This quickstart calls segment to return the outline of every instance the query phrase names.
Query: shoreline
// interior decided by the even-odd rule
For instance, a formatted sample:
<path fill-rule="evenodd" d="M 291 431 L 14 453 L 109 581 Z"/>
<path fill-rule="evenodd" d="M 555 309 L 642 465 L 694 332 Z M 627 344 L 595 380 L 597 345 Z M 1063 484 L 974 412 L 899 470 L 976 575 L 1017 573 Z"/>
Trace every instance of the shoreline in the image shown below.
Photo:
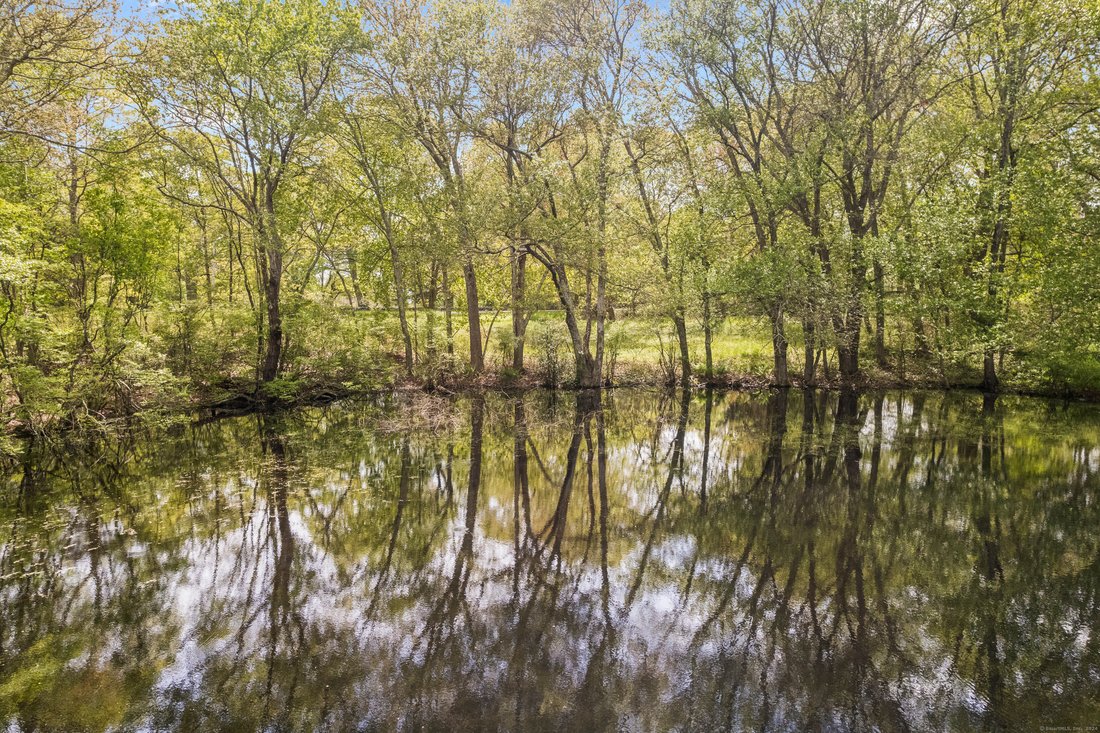
<path fill-rule="evenodd" d="M 686 388 L 679 383 L 669 383 L 659 380 L 623 380 L 598 387 L 580 387 L 570 382 L 554 385 L 545 384 L 532 375 L 526 379 L 502 376 L 500 372 L 488 372 L 477 378 L 470 376 L 435 382 L 419 381 L 399 381 L 384 387 L 361 389 L 338 388 L 330 384 L 318 383 L 287 399 L 257 397 L 257 393 L 243 393 L 220 400 L 198 402 L 190 411 L 201 416 L 197 422 L 258 413 L 270 413 L 355 399 L 402 393 L 419 393 L 443 396 L 463 396 L 473 394 L 497 393 L 512 395 L 536 391 L 554 391 L 562 393 L 595 392 L 641 389 L 675 393 Z M 766 377 L 751 375 L 731 375 L 727 377 L 693 381 L 686 389 L 692 392 L 719 391 L 750 392 L 766 392 L 784 390 L 838 392 L 853 391 L 859 394 L 889 391 L 906 391 L 942 393 L 968 393 L 996 397 L 1023 397 L 1100 405 L 1100 391 L 1011 386 L 992 392 L 983 390 L 979 383 L 943 383 L 938 381 L 871 378 L 862 380 L 859 384 L 845 386 L 834 380 L 820 380 L 809 386 L 794 377 L 786 387 L 776 386 Z"/>
<path fill-rule="evenodd" d="M 532 373 L 519 378 L 495 370 L 479 376 L 457 375 L 445 380 L 398 380 L 384 386 L 353 388 L 339 382 L 319 380 L 304 384 L 291 395 L 263 395 L 262 387 L 225 392 L 217 396 L 197 390 L 188 405 L 148 406 L 126 414 L 97 415 L 85 425 L 76 417 L 58 418 L 33 430 L 19 420 L 8 421 L 0 435 L 22 441 L 73 435 L 105 435 L 138 427 L 151 418 L 184 424 L 199 425 L 222 419 L 257 414 L 268 414 L 348 400 L 403 393 L 420 393 L 447 396 L 490 393 L 519 394 L 540 390 L 555 391 L 563 393 L 644 389 L 676 392 L 685 388 L 682 384 L 659 379 L 624 379 L 596 388 L 579 387 L 571 383 L 549 385 Z M 939 380 L 898 378 L 876 373 L 853 385 L 841 385 L 839 381 L 823 379 L 806 386 L 796 375 L 785 388 L 773 384 L 769 378 L 759 375 L 727 375 L 709 379 L 694 379 L 687 389 L 693 392 L 712 390 L 723 391 L 762 392 L 784 390 L 869 393 L 888 391 L 913 391 L 943 393 L 971 393 L 995 398 L 1013 396 L 1100 405 L 1100 390 L 1045 387 L 1006 386 L 995 392 L 984 391 L 978 383 L 959 382 L 946 384 Z"/>

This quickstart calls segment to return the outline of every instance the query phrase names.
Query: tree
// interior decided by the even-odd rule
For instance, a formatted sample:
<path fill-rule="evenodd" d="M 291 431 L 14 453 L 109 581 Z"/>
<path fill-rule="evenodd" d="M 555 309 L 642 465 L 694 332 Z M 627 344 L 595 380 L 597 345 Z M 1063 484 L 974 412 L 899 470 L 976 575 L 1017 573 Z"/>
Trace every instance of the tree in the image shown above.
<path fill-rule="evenodd" d="M 471 135 L 470 116 L 474 93 L 474 70 L 494 10 L 487 2 L 462 3 L 454 2 L 426 8 L 419 2 L 404 0 L 397 2 L 364 2 L 362 8 L 369 27 L 370 43 L 357 66 L 364 87 L 387 103 L 382 114 L 421 144 L 437 170 L 448 196 L 448 224 L 456 234 L 465 289 L 471 369 L 477 374 L 485 369 L 477 276 L 474 259 L 478 249 L 476 226 L 470 207 L 470 196 L 463 154 Z"/>
<path fill-rule="evenodd" d="M 242 3 L 229 0 L 202 0 L 183 9 L 178 16 L 164 16 L 158 32 L 150 37 L 142 50 L 143 67 L 132 77 L 131 92 L 159 138 L 182 154 L 216 192 L 216 199 L 179 198 L 179 204 L 217 209 L 241 221 L 249 233 L 260 282 L 262 357 L 257 369 L 260 382 L 274 381 L 281 369 L 284 338 L 281 302 L 284 262 L 295 243 L 286 236 L 295 227 L 282 214 L 295 178 L 307 176 L 323 162 L 317 157 L 328 119 L 325 111 L 340 73 L 360 44 L 357 25 L 342 5 L 314 0 L 262 0 Z"/>
<path fill-rule="evenodd" d="M 859 380 L 860 332 L 864 317 L 864 299 L 868 281 L 868 241 L 879 236 L 880 218 L 905 136 L 943 90 L 944 82 L 936 73 L 939 58 L 956 37 L 959 20 L 955 10 L 922 0 L 883 4 L 854 0 L 834 0 L 822 3 L 795 4 L 792 14 L 805 48 L 804 64 L 811 70 L 814 83 L 819 87 L 819 105 L 810 119 L 830 131 L 830 146 L 822 164 L 838 194 L 847 232 L 843 239 L 818 249 L 822 263 L 833 282 L 835 300 L 830 315 L 836 336 L 841 381 L 851 385 Z M 880 262 L 874 262 L 876 297 L 881 300 L 884 276 Z M 878 328 L 880 344 L 883 326 L 880 316 Z"/>
<path fill-rule="evenodd" d="M 50 136 L 41 126 L 39 116 L 95 72 L 105 69 L 112 61 L 111 49 L 113 40 L 107 29 L 113 4 L 108 0 L 1 0 L 0 5 L 0 136 L 15 134 L 50 140 Z"/>
<path fill-rule="evenodd" d="M 526 333 L 529 317 L 526 300 L 527 259 L 531 245 L 532 217 L 548 215 L 552 188 L 549 184 L 546 160 L 553 157 L 553 146 L 567 133 L 569 110 L 576 100 L 557 76 L 563 71 L 564 60 L 556 54 L 542 32 L 526 14 L 526 5 L 510 10 L 503 27 L 495 28 L 477 78 L 479 94 L 476 121 L 476 135 L 496 152 L 502 165 L 509 207 L 502 228 L 510 247 L 512 326 L 512 368 L 518 373 L 523 373 Z M 569 287 L 559 278 L 559 286 Z"/>
<path fill-rule="evenodd" d="M 636 0 L 583 0 L 579 2 L 556 0 L 539 0 L 530 5 L 530 21 L 542 27 L 547 42 L 560 56 L 569 60 L 570 81 L 576 85 L 579 110 L 577 121 L 579 152 L 571 154 L 563 143 L 561 151 L 570 172 L 574 193 L 587 200 L 578 175 L 581 164 L 594 148 L 591 197 L 594 201 L 594 212 L 586 204 L 576 210 L 585 214 L 586 246 L 584 270 L 588 300 L 592 297 L 593 277 L 595 281 L 594 302 L 587 309 L 587 325 L 582 335 L 576 315 L 576 302 L 561 258 L 544 255 L 539 259 L 549 268 L 564 309 L 577 369 L 577 381 L 580 386 L 597 387 L 602 385 L 609 305 L 608 286 L 608 249 L 610 236 L 614 146 L 621 133 L 621 125 L 631 100 L 631 83 L 640 68 L 641 56 L 637 45 L 646 6 Z M 595 331 L 594 348 L 592 342 L 593 326 Z"/>
<path fill-rule="evenodd" d="M 787 193 L 784 189 L 784 155 L 772 144 L 776 128 L 784 124 L 783 91 L 774 72 L 779 14 L 775 2 L 734 4 L 718 0 L 688 0 L 673 5 L 664 40 L 671 68 L 684 85 L 686 95 L 699 123 L 709 128 L 721 145 L 728 174 L 733 180 L 739 197 L 733 205 L 746 211 L 757 256 L 773 257 L 780 244 L 780 229 L 787 203 Z M 785 310 L 789 288 L 787 283 L 775 282 L 772 287 L 760 287 L 761 280 L 754 289 L 754 298 L 759 301 L 771 324 L 773 356 L 773 382 L 778 386 L 789 386 L 788 347 Z"/>
<path fill-rule="evenodd" d="M 986 299 L 972 313 L 982 330 L 982 387 L 993 392 L 1000 386 L 995 357 L 1004 350 L 1003 331 L 1011 289 L 1005 269 L 1011 249 L 1020 258 L 1024 236 L 1012 230 L 1025 216 L 1018 208 L 1027 198 L 1019 183 L 1021 167 L 1032 163 L 1031 156 L 1041 153 L 1044 140 L 1063 135 L 1080 119 L 1081 111 L 1089 108 L 1075 83 L 1080 77 L 1082 60 L 1091 52 L 1095 26 L 1090 27 L 1084 9 L 1065 8 L 1065 12 L 1018 0 L 997 0 L 990 2 L 976 2 L 969 6 L 970 17 L 958 51 L 965 73 L 965 97 L 975 128 L 975 163 L 978 173 L 977 205 L 980 230 L 974 254 L 974 275 L 985 280 Z"/>
<path fill-rule="evenodd" d="M 415 167 L 404 157 L 403 140 L 367 110 L 355 109 L 344 114 L 340 130 L 341 140 L 357 174 L 358 206 L 377 233 L 385 242 L 389 256 L 396 304 L 404 349 L 404 365 L 406 377 L 412 378 L 415 358 L 411 329 L 407 313 L 409 294 L 405 276 L 405 266 L 401 243 L 403 223 L 408 218 L 401 212 L 413 209 L 413 197 L 409 189 L 422 184 L 422 179 L 417 179 Z"/>
<path fill-rule="evenodd" d="M 664 289 L 663 303 L 672 321 L 679 351 L 681 386 L 687 388 L 691 383 L 691 363 L 687 329 L 685 281 L 686 275 L 682 252 L 674 252 L 673 219 L 683 193 L 680 182 L 684 174 L 677 169 L 679 162 L 675 142 L 667 132 L 655 126 L 634 126 L 628 135 L 624 136 L 623 145 L 637 190 L 640 212 L 638 227 L 644 239 L 648 241 L 659 263 Z"/>

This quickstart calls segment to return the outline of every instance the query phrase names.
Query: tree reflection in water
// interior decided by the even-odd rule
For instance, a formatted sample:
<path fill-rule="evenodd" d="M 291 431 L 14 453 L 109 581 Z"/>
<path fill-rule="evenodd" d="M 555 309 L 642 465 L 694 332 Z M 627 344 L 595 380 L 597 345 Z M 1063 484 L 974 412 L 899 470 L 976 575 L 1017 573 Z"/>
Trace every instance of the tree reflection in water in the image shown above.
<path fill-rule="evenodd" d="M 10 730 L 135 729 L 176 730 L 605 730 L 1000 730 L 1095 724 L 1099 718 L 1100 414 L 1094 407 L 961 395 L 813 393 L 705 394 L 614 391 L 604 395 L 481 397 L 455 399 L 456 427 L 442 433 L 396 431 L 383 419 L 398 407 L 345 405 L 205 424 L 174 435 L 137 436 L 89 451 L 29 446 L 3 495 L 4 542 L 0 562 L 0 708 Z"/>

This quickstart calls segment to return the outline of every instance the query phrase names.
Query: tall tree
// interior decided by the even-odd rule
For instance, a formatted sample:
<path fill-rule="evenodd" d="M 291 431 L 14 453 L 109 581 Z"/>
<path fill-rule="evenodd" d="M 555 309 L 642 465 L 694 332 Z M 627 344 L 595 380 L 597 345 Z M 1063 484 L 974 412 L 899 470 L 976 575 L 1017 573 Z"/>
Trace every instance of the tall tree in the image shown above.
<path fill-rule="evenodd" d="M 115 4 L 108 0 L 0 0 L 0 135 L 20 134 L 58 143 L 36 117 L 79 85 L 88 80 L 94 72 L 107 68 L 112 63 L 114 39 L 109 30 Z"/>
<path fill-rule="evenodd" d="M 768 259 L 775 256 L 780 245 L 780 228 L 787 196 L 782 187 L 782 157 L 772 144 L 775 127 L 783 122 L 777 117 L 782 111 L 782 93 L 770 71 L 769 63 L 774 60 L 778 10 L 774 2 L 734 4 L 718 0 L 685 0 L 673 6 L 664 38 L 672 68 L 683 83 L 685 93 L 701 124 L 709 128 L 721 145 L 727 170 L 739 195 L 733 206 L 746 210 L 756 254 Z M 762 281 L 752 290 L 771 324 L 773 359 L 773 383 L 779 386 L 789 386 L 788 345 L 785 308 L 790 287 L 782 282 L 765 288 Z"/>
<path fill-rule="evenodd" d="M 586 137 L 591 136 L 594 144 L 590 147 L 586 138 L 578 160 L 592 154 L 594 211 L 589 216 L 589 250 L 585 270 L 586 280 L 595 279 L 595 298 L 583 339 L 575 325 L 569 328 L 579 369 L 578 382 L 583 386 L 594 387 L 602 384 L 609 310 L 608 248 L 611 236 L 611 211 L 614 176 L 613 152 L 622 132 L 622 124 L 631 103 L 631 83 L 639 71 L 642 60 L 639 45 L 646 6 L 637 0 L 537 0 L 531 6 L 532 19 L 544 27 L 548 41 L 571 61 L 572 81 L 576 84 L 581 113 L 579 120 Z M 590 343 L 593 324 L 595 329 L 594 351 Z"/>
<path fill-rule="evenodd" d="M 470 119 L 475 91 L 475 67 L 485 44 L 485 37 L 496 7 L 486 2 L 447 2 L 428 7 L 419 1 L 401 0 L 397 2 L 362 2 L 371 42 L 356 65 L 366 89 L 386 100 L 389 119 L 421 144 L 437 170 L 449 199 L 449 224 L 457 240 L 465 289 L 471 369 L 477 374 L 485 369 L 478 285 L 475 260 L 478 250 L 477 230 L 470 204 L 471 195 L 463 155 L 472 135 Z"/>
<path fill-rule="evenodd" d="M 412 378 L 415 358 L 412 331 L 408 315 L 409 292 L 402 240 L 406 235 L 408 215 L 404 213 L 413 210 L 415 197 L 409 189 L 423 184 L 423 179 L 416 176 L 416 165 L 405 156 L 404 141 L 396 131 L 361 105 L 345 111 L 339 131 L 340 139 L 351 161 L 355 174 L 357 207 L 384 242 L 389 256 L 395 301 L 403 343 L 405 375 Z"/>
<path fill-rule="evenodd" d="M 822 163 L 838 193 L 847 235 L 818 249 L 823 265 L 828 262 L 835 296 L 830 315 L 836 336 L 840 375 L 843 382 L 851 385 L 860 379 L 860 338 L 869 268 L 873 263 L 876 296 L 882 298 L 882 266 L 867 249 L 879 233 L 880 219 L 906 134 L 940 94 L 946 81 L 937 73 L 941 56 L 957 35 L 959 21 L 956 9 L 923 0 L 907 0 L 886 4 L 855 0 L 831 0 L 794 5 L 792 19 L 805 46 L 804 61 L 820 91 L 819 106 L 809 122 L 829 129 L 831 146 Z"/>
<path fill-rule="evenodd" d="M 294 226 L 281 214 L 296 178 L 308 175 L 322 163 L 317 154 L 326 128 L 325 106 L 340 73 L 360 44 L 359 29 L 353 18 L 340 4 L 308 0 L 259 0 L 252 2 L 201 0 L 182 8 L 178 15 L 165 13 L 158 30 L 143 43 L 143 67 L 133 76 L 131 90 L 147 120 L 163 141 L 181 153 L 219 193 L 217 200 L 178 199 L 181 204 L 219 209 L 241 221 L 249 231 L 261 286 L 262 354 L 257 370 L 261 383 L 275 379 L 281 370 L 284 341 L 282 287 L 287 253 L 296 243 L 287 239 Z"/>
<path fill-rule="evenodd" d="M 562 73 L 563 61 L 553 50 L 542 32 L 525 14 L 525 6 L 510 8 L 504 24 L 493 33 L 477 79 L 479 93 L 476 131 L 479 138 L 495 150 L 502 164 L 509 206 L 503 233 L 510 246 L 510 291 L 512 311 L 512 367 L 518 373 L 523 373 L 526 332 L 530 316 L 526 301 L 527 260 L 531 243 L 532 227 L 528 219 L 548 212 L 545 159 L 553 154 L 552 146 L 567 133 L 568 112 L 575 99 L 556 75 Z"/>
<path fill-rule="evenodd" d="M 1000 388 L 996 354 L 1004 352 L 1004 321 L 1008 311 L 1006 269 L 1011 249 L 1019 257 L 1024 233 L 1015 230 L 1014 222 L 1024 218 L 1023 212 L 1015 210 L 1023 193 L 1019 172 L 1052 136 L 1065 135 L 1091 107 L 1081 95 L 1082 60 L 1095 51 L 1095 30 L 1085 9 L 1068 7 L 1055 12 L 1048 6 L 1019 0 L 976 1 L 967 7 L 971 17 L 959 48 L 965 75 L 965 92 L 974 124 L 979 181 L 977 204 L 980 230 L 974 254 L 974 275 L 985 279 L 985 300 L 972 314 L 982 330 L 982 387 L 990 392 Z"/>

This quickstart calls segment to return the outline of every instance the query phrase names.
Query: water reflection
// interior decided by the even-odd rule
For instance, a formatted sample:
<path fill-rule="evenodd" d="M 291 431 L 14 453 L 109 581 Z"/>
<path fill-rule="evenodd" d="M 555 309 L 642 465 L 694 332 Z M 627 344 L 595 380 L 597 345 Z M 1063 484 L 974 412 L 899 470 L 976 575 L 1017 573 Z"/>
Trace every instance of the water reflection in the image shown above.
<path fill-rule="evenodd" d="M 1100 612 L 1100 412 L 1094 407 L 962 395 L 678 394 L 615 391 L 598 403 L 589 396 L 536 394 L 344 406 L 202 424 L 175 436 L 137 436 L 87 454 L 30 447 L 3 494 L 0 563 L 0 714 L 12 730 L 868 730 L 1003 730 L 1095 724 L 1100 718 Z M 424 427 L 418 414 L 453 415 Z"/>

